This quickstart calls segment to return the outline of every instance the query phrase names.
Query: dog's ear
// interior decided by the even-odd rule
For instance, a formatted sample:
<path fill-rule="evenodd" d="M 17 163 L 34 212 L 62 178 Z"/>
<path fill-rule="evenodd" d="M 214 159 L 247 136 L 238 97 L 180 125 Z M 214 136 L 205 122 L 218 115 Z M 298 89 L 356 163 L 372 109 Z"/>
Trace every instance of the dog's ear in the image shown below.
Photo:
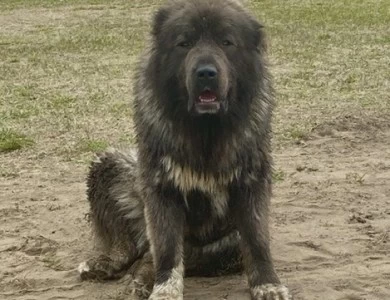
<path fill-rule="evenodd" d="M 168 19 L 169 15 L 169 10 L 166 8 L 163 7 L 159 9 L 154 16 L 152 28 L 152 34 L 156 37 L 158 36 L 166 20 Z"/>
<path fill-rule="evenodd" d="M 262 52 L 266 51 L 267 49 L 267 43 L 265 34 L 263 28 L 264 30 L 264 26 L 256 20 L 252 18 L 251 23 L 251 27 L 252 34 L 251 32 L 252 40 L 252 41 L 257 49 Z"/>

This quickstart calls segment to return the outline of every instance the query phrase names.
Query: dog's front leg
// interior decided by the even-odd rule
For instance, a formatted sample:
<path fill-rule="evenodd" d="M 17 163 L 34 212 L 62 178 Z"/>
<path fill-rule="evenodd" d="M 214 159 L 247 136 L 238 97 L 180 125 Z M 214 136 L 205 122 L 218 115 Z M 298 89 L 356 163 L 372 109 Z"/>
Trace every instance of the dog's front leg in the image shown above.
<path fill-rule="evenodd" d="M 270 251 L 268 223 L 268 208 L 269 198 L 271 194 L 271 181 L 264 177 L 249 183 L 243 183 L 235 187 L 233 197 L 235 203 L 235 207 L 234 211 L 237 227 L 241 236 L 241 246 L 251 294 L 253 300 L 290 300 L 292 298 L 287 288 L 281 284 L 274 268 Z"/>
<path fill-rule="evenodd" d="M 148 238 L 149 239 L 155 270 L 155 281 L 152 293 L 148 300 L 166 300 L 170 299 L 175 300 L 183 299 L 183 275 L 184 271 L 183 260 L 183 232 L 185 217 L 184 211 L 180 200 L 180 196 L 176 190 L 172 188 L 160 188 L 151 193 L 145 203 L 145 215 Z"/>

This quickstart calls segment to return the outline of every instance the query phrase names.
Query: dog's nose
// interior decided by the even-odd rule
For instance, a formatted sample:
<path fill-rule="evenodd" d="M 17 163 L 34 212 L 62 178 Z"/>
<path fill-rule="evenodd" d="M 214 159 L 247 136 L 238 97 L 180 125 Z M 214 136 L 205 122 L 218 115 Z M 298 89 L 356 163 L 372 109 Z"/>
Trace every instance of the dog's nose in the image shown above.
<path fill-rule="evenodd" d="M 213 80 L 217 79 L 218 73 L 218 72 L 215 66 L 208 64 L 207 65 L 203 65 L 199 66 L 196 70 L 196 75 L 198 79 L 198 80 L 207 81 Z"/>

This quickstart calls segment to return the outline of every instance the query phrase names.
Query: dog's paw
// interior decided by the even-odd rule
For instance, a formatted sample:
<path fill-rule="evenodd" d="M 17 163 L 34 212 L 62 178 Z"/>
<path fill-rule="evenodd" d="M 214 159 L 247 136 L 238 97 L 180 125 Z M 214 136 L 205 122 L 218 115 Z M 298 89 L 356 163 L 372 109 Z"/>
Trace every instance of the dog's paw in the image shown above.
<path fill-rule="evenodd" d="M 151 293 L 152 286 L 151 286 L 143 281 L 144 280 L 134 279 L 130 284 L 127 289 L 127 293 L 131 295 L 132 295 L 132 299 L 143 300 L 148 299 Z"/>
<path fill-rule="evenodd" d="M 170 284 L 166 285 L 154 286 L 153 291 L 149 298 L 149 300 L 183 300 L 183 294 L 182 292 L 179 288 L 169 285 Z"/>
<path fill-rule="evenodd" d="M 89 261 L 85 261 L 81 263 L 80 263 L 77 269 L 81 279 L 84 280 L 90 280 L 97 279 L 97 275 L 94 271 L 92 266 L 92 269 L 90 265 L 88 262 Z"/>
<path fill-rule="evenodd" d="M 115 278 L 114 268 L 112 267 L 110 259 L 102 256 L 96 259 L 91 259 L 87 261 L 80 263 L 77 269 L 79 273 L 82 280 L 105 280 Z"/>
<path fill-rule="evenodd" d="M 164 293 L 164 292 L 162 293 L 152 293 L 148 300 L 183 300 L 183 295 L 168 293 Z"/>
<path fill-rule="evenodd" d="M 287 287 L 282 285 L 266 284 L 264 285 L 263 285 L 251 288 L 251 292 L 252 298 L 254 300 L 292 300 L 293 298 Z"/>

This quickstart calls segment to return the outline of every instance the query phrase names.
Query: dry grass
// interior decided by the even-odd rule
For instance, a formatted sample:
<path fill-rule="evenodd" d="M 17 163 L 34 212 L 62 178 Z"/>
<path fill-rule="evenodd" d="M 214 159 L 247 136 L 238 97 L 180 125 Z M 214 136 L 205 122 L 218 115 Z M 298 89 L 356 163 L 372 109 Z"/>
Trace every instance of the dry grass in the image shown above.
<path fill-rule="evenodd" d="M 135 57 L 142 49 L 151 11 L 160 1 L 137 1 L 69 0 L 65 1 L 43 0 L 22 1 L 14 0 L 0 2 L 0 128 L 2 145 L 12 143 L 15 137 L 26 137 L 25 141 L 35 141 L 34 145 L 30 142 L 22 142 L 10 148 L 30 154 L 57 156 L 61 159 L 78 161 L 111 144 L 127 144 L 132 142 L 131 113 L 128 103 L 131 99 L 131 73 L 134 68 Z M 275 77 L 278 103 L 274 125 L 276 145 L 306 138 L 314 127 L 336 115 L 361 113 L 374 114 L 390 111 L 389 67 L 390 63 L 390 28 L 390 2 L 385 0 L 334 0 L 326 1 L 264 0 L 251 2 L 253 10 L 266 25 L 270 41 L 270 54 L 273 73 Z"/>

